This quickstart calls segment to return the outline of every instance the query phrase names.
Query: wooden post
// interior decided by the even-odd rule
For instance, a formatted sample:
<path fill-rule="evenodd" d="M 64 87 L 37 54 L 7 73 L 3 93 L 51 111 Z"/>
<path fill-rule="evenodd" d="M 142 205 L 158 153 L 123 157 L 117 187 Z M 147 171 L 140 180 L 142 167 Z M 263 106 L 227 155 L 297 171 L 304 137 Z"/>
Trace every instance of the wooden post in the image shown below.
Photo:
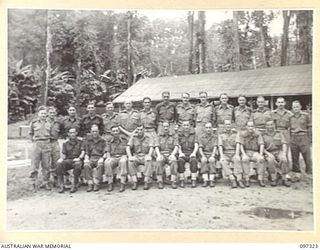
<path fill-rule="evenodd" d="M 270 106 L 271 110 L 274 110 L 274 98 L 272 95 L 270 101 Z"/>

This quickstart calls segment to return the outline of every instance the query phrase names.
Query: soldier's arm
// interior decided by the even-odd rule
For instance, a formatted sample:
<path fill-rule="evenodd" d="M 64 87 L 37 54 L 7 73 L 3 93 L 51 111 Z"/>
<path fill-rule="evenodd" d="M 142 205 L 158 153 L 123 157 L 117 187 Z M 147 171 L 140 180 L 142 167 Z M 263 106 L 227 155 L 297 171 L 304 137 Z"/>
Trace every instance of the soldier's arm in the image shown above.
<path fill-rule="evenodd" d="M 159 147 L 155 147 L 155 150 L 157 157 L 160 157 L 161 155 Z"/>
<path fill-rule="evenodd" d="M 223 147 L 222 145 L 219 145 L 219 153 L 221 158 L 224 158 Z"/>
<path fill-rule="evenodd" d="M 260 148 L 259 152 L 262 156 L 263 155 L 265 146 L 264 143 L 264 141 L 262 136 L 259 132 L 258 140 L 259 146 L 260 144 L 259 150 Z"/>
<path fill-rule="evenodd" d="M 217 146 L 214 146 L 213 151 L 211 156 L 214 157 L 218 149 Z"/>
<path fill-rule="evenodd" d="M 133 146 L 133 136 L 131 137 L 130 138 L 127 145 L 126 150 L 127 155 L 130 161 L 130 158 L 132 158 L 132 154 L 131 149 Z"/>
<path fill-rule="evenodd" d="M 311 142 L 312 142 L 312 123 L 311 116 L 309 113 L 307 116 L 307 122 L 308 132 L 308 136 Z"/>
<path fill-rule="evenodd" d="M 197 152 L 199 148 L 199 146 L 198 142 L 195 142 L 193 151 L 190 156 L 191 158 L 192 156 L 195 157 Z"/>
<path fill-rule="evenodd" d="M 148 155 L 151 159 L 152 158 L 153 150 L 154 152 L 154 148 L 155 147 L 151 146 L 150 145 Z"/>
<path fill-rule="evenodd" d="M 203 147 L 200 146 L 199 148 L 199 152 L 201 156 L 202 157 L 206 157 L 204 153 L 203 152 Z"/>
<path fill-rule="evenodd" d="M 132 134 L 132 133 L 128 131 L 121 126 L 119 126 L 121 132 L 128 136 L 131 136 Z"/>

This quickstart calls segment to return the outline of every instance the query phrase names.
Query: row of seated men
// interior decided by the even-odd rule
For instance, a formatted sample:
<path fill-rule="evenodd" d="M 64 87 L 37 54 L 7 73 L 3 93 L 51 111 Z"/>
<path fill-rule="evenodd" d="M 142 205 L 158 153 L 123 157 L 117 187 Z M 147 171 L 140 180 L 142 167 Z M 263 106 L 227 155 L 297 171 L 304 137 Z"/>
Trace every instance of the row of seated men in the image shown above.
<path fill-rule="evenodd" d="M 251 109 L 246 106 L 246 100 L 244 96 L 238 97 L 239 106 L 235 108 L 227 104 L 228 98 L 226 94 L 222 94 L 220 97 L 221 104 L 215 108 L 207 102 L 207 94 L 204 92 L 200 92 L 200 98 L 201 102 L 197 107 L 198 112 L 195 112 L 193 107 L 189 102 L 189 94 L 182 94 L 183 102 L 175 107 L 172 103 L 168 102 L 170 96 L 167 91 L 162 94 L 164 101 L 156 106 L 157 113 L 151 109 L 151 102 L 150 98 L 143 98 L 144 109 L 140 112 L 132 110 L 132 102 L 129 101 L 125 103 L 125 109 L 118 114 L 114 112 L 113 103 L 108 103 L 106 107 L 107 112 L 101 117 L 95 114 L 95 106 L 90 104 L 87 108 L 89 114 L 82 119 L 82 123 L 78 123 L 79 119 L 75 115 L 75 107 L 68 108 L 69 116 L 60 122 L 55 119 L 55 109 L 49 109 L 49 119 L 54 120 L 49 125 L 41 124 L 50 127 L 49 131 L 50 144 L 49 146 L 34 135 L 40 125 L 31 123 L 31 133 L 34 143 L 36 153 L 34 158 L 33 170 L 38 171 L 40 160 L 49 161 L 46 159 L 39 159 L 39 155 L 45 156 L 43 150 L 51 152 L 51 155 L 43 158 L 49 158 L 52 164 L 51 169 L 56 170 L 57 174 L 61 170 L 56 165 L 57 161 L 61 166 L 60 151 L 59 144 L 51 138 L 56 139 L 63 130 L 64 136 L 72 127 L 83 136 L 88 138 L 84 144 L 89 145 L 88 143 L 93 137 L 92 125 L 96 125 L 98 137 L 106 142 L 111 140 L 115 136 L 112 132 L 112 128 L 117 128 L 121 138 L 125 137 L 127 140 L 132 137 L 136 140 L 136 135 L 139 130 L 139 125 L 142 125 L 144 133 L 149 136 L 151 141 L 160 143 L 164 130 L 164 124 L 168 126 L 168 134 L 175 135 L 179 139 L 183 133 L 183 124 L 188 124 L 190 130 L 190 134 L 199 140 L 203 136 L 209 136 L 204 132 L 207 131 L 206 126 L 211 126 L 211 131 L 213 126 L 217 126 L 216 137 L 221 139 L 225 133 L 226 124 L 221 124 L 221 119 L 235 125 L 238 131 L 246 131 L 248 121 L 252 121 L 255 131 L 266 132 L 266 127 L 267 121 L 273 121 L 273 125 L 278 130 L 277 134 L 282 136 L 283 142 L 283 153 L 277 156 L 278 162 L 287 162 L 287 145 L 290 145 L 292 151 L 292 139 L 299 135 L 296 150 L 295 158 L 299 157 L 300 151 L 303 155 L 307 166 L 307 171 L 311 171 L 308 152 L 303 152 L 301 145 L 305 138 L 305 135 L 309 137 L 310 119 L 306 113 L 300 111 L 301 107 L 300 103 L 296 103 L 299 113 L 298 120 L 292 119 L 295 116 L 289 111 L 284 108 L 285 102 L 283 98 L 278 98 L 276 105 L 277 109 L 271 113 L 269 109 L 264 107 L 264 97 L 257 97 L 258 109 L 252 112 L 248 115 L 246 111 Z M 171 174 L 173 188 L 177 185 L 175 178 L 180 179 L 180 185 L 184 186 L 183 174 L 184 170 L 184 162 L 190 161 L 192 185 L 194 187 L 197 173 L 197 165 L 196 160 L 200 158 L 201 164 L 201 172 L 204 180 L 204 185 L 214 185 L 214 173 L 217 167 L 224 165 L 227 158 L 235 165 L 235 173 L 229 175 L 226 167 L 223 168 L 225 175 L 232 179 L 232 186 L 235 187 L 237 183 L 236 179 L 240 179 L 238 172 L 241 166 L 243 177 L 238 185 L 242 187 L 248 185 L 247 168 L 243 166 L 243 162 L 250 160 L 260 165 L 262 158 L 256 154 L 248 156 L 242 152 L 242 147 L 234 148 L 236 151 L 231 158 L 227 148 L 226 153 L 222 154 L 219 146 L 212 147 L 216 150 L 211 156 L 206 156 L 203 152 L 203 147 L 199 147 L 200 143 L 190 143 L 185 138 L 187 146 L 195 145 L 190 153 L 190 149 L 185 152 L 181 151 L 183 147 L 179 144 L 176 148 L 177 152 L 169 155 L 165 161 L 172 163 L 174 155 L 177 159 L 177 163 L 172 164 L 177 167 L 171 167 L 176 174 Z M 126 149 L 126 154 L 129 159 L 127 171 L 121 170 L 119 176 L 126 176 L 128 172 L 134 188 L 136 188 L 136 177 L 132 173 L 133 169 L 130 162 L 132 162 L 134 157 Z M 99 161 L 99 168 L 92 167 L 95 173 L 98 168 L 98 176 L 101 176 L 105 170 L 105 174 L 111 183 L 110 173 L 100 166 L 105 164 L 103 160 L 111 158 L 104 155 Z M 153 146 L 150 147 L 151 157 L 156 157 L 158 161 L 163 158 L 158 154 L 161 147 Z M 148 168 L 148 164 L 144 164 L 145 168 L 150 170 L 145 173 L 145 188 L 148 188 L 150 176 L 152 172 L 153 168 Z M 181 119 L 177 122 L 171 119 L 164 120 L 177 112 L 184 115 L 177 115 Z M 89 190 L 99 190 L 99 185 L 88 180 L 89 186 Z M 92 175 L 92 173 L 85 170 L 88 162 L 84 157 L 84 170 L 85 176 Z M 293 167 L 293 171 L 298 173 L 301 171 L 297 161 Z M 259 185 L 264 185 L 262 174 L 258 173 Z M 207 160 L 208 173 L 203 173 L 204 163 Z M 202 109 L 201 113 L 199 109 L 210 106 L 214 111 L 210 112 L 206 109 Z M 162 174 L 157 174 L 159 179 L 159 188 L 163 186 L 160 175 Z M 124 191 L 124 177 L 121 178 L 122 182 L 120 190 Z M 242 161 L 240 165 L 239 161 L 239 157 L 243 154 Z M 268 150 L 259 153 L 266 156 Z M 284 184 L 289 185 L 285 178 L 283 178 Z M 238 126 L 240 121 L 246 125 Z M 185 109 L 185 113 L 176 110 Z M 111 165 L 116 165 L 119 163 L 114 161 Z M 263 167 L 258 167 L 257 170 L 262 171 Z M 142 158 L 138 157 L 142 166 Z M 75 184 L 71 192 L 76 190 Z M 218 119 L 213 119 L 215 113 Z M 189 117 L 197 117 L 196 121 L 192 118 Z M 46 167 L 49 163 L 42 164 Z M 170 107 L 174 107 L 174 109 L 170 111 Z M 87 126 L 91 126 L 89 132 Z M 286 129 L 282 128 L 285 126 L 289 127 Z M 233 130 L 233 134 L 238 134 Z M 221 162 L 217 164 L 217 159 Z M 271 170 L 271 175 L 275 173 Z M 276 181 L 272 181 L 273 186 Z M 186 116 L 191 119 L 185 119 Z M 60 178 L 60 187 L 62 186 Z M 101 182 L 100 178 L 97 182 Z M 103 138 L 100 137 L 101 133 Z"/>

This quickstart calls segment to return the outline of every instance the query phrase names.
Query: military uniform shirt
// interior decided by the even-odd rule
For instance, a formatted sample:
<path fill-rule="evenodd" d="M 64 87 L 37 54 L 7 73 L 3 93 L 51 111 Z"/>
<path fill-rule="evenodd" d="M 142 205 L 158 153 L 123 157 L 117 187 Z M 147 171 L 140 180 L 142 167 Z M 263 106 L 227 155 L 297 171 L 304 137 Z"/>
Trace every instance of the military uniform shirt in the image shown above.
<path fill-rule="evenodd" d="M 214 125 L 216 121 L 216 116 L 214 107 L 212 104 L 208 103 L 206 105 L 202 105 L 201 103 L 195 106 L 195 116 L 196 124 L 203 124 L 203 125 L 208 122 L 210 122 Z"/>
<path fill-rule="evenodd" d="M 167 121 L 171 123 L 175 122 L 176 118 L 176 108 L 174 103 L 169 102 L 169 103 L 167 106 L 164 102 L 160 102 L 162 103 L 157 104 L 155 108 L 155 112 L 157 117 L 157 122 L 160 122 Z"/>
<path fill-rule="evenodd" d="M 201 137 L 200 136 L 198 140 L 199 146 L 199 148 L 203 148 L 202 149 L 205 154 L 212 154 L 214 147 L 216 147 L 218 143 L 217 140 L 218 139 L 216 135 L 212 132 L 211 134 L 204 133 Z"/>
<path fill-rule="evenodd" d="M 245 129 L 248 122 L 251 116 L 252 110 L 251 108 L 247 106 L 241 107 L 242 106 L 238 106 L 234 108 L 234 114 L 236 127 L 239 129 Z"/>
<path fill-rule="evenodd" d="M 57 120 L 59 119 L 52 119 L 48 117 L 47 120 L 51 125 L 51 139 L 53 140 L 57 140 L 59 139 L 59 135 L 61 130 L 61 125 L 60 121 Z"/>
<path fill-rule="evenodd" d="M 174 147 L 179 145 L 178 138 L 176 135 L 166 134 L 162 134 L 158 136 L 158 140 L 159 142 L 157 143 L 161 152 L 164 153 L 170 153 L 173 151 Z"/>
<path fill-rule="evenodd" d="M 64 137 L 67 137 L 67 135 L 69 131 L 70 128 L 76 128 L 78 133 L 80 133 L 81 125 L 81 119 L 79 117 L 75 117 L 73 120 L 70 116 L 66 117 L 62 120 L 62 132 Z"/>
<path fill-rule="evenodd" d="M 278 131 L 273 131 L 275 132 L 269 133 L 267 132 L 263 133 L 263 138 L 265 146 L 265 148 L 268 152 L 272 152 L 279 151 L 282 149 L 282 145 L 284 144 L 288 144 L 287 140 L 285 138 L 282 133 Z"/>
<path fill-rule="evenodd" d="M 191 124 L 192 127 L 194 124 L 194 120 L 195 110 L 193 105 L 189 103 L 187 107 L 186 107 L 181 103 L 179 104 L 178 104 L 176 108 L 177 110 L 177 120 L 180 125 L 181 125 L 183 121 L 189 121 Z"/>
<path fill-rule="evenodd" d="M 264 142 L 261 133 L 257 132 L 258 131 L 253 131 L 253 133 L 249 133 L 248 131 L 242 131 L 238 132 L 238 134 L 236 142 L 242 144 L 245 150 L 258 152 L 260 148 L 260 145 L 265 143 Z"/>
<path fill-rule="evenodd" d="M 231 104 L 230 106 L 228 103 L 226 107 L 221 106 L 223 105 L 218 105 L 216 108 L 216 114 L 217 124 L 222 125 L 223 125 L 225 120 L 230 120 L 232 123 L 234 120 L 234 108 Z"/>
<path fill-rule="evenodd" d="M 119 126 L 120 124 L 120 119 L 118 114 L 116 113 L 110 114 L 106 113 L 101 116 L 103 120 L 104 129 L 104 133 L 111 133 L 111 128 L 114 126 Z"/>
<path fill-rule="evenodd" d="M 36 120 L 31 122 L 29 134 L 32 135 L 34 141 L 43 140 L 47 140 L 51 138 L 51 124 L 47 121 L 43 121 L 43 122 L 39 119 Z"/>
<path fill-rule="evenodd" d="M 144 127 L 145 128 L 147 129 L 154 128 L 155 130 L 156 126 L 156 114 L 152 111 L 154 110 L 149 110 L 147 113 L 144 109 L 140 111 L 140 119 L 141 123 Z"/>
<path fill-rule="evenodd" d="M 93 116 L 95 117 L 90 117 L 89 115 L 85 115 L 82 120 L 81 127 L 81 134 L 85 136 L 87 134 L 91 132 L 91 128 L 94 124 L 98 126 L 99 128 L 99 132 L 101 136 L 103 133 L 103 122 L 102 118 L 98 115 Z"/>
<path fill-rule="evenodd" d="M 82 146 L 83 141 L 77 138 L 74 140 L 69 140 L 63 143 L 62 148 L 62 152 L 66 157 L 66 159 L 72 159 L 77 158 L 80 156 L 81 152 L 83 149 L 83 144 Z"/>
<path fill-rule="evenodd" d="M 235 131 L 230 131 L 229 133 L 225 131 L 223 133 L 219 134 L 218 139 L 218 145 L 223 147 L 223 150 L 225 154 L 235 154 L 236 150 L 237 138 L 237 132 Z"/>
<path fill-rule="evenodd" d="M 311 126 L 311 121 L 310 116 L 308 113 L 304 112 L 301 111 L 298 115 L 294 114 L 290 117 L 290 130 L 292 134 L 307 134 L 308 132 L 308 128 L 312 127 Z"/>
<path fill-rule="evenodd" d="M 194 148 L 195 143 L 197 142 L 195 133 L 193 131 L 187 134 L 181 133 L 180 133 L 178 137 L 178 141 L 180 146 L 183 153 L 191 154 Z"/>
<path fill-rule="evenodd" d="M 106 146 L 106 142 L 103 138 L 99 137 L 98 138 L 94 138 L 91 136 L 86 139 L 84 146 L 86 154 L 90 156 L 88 157 L 101 157 L 104 155 Z"/>
<path fill-rule="evenodd" d="M 120 125 L 122 127 L 126 130 L 130 132 L 132 132 L 137 128 L 140 123 L 140 116 L 138 111 L 134 110 L 132 110 L 129 112 L 125 110 L 124 110 L 119 113 Z"/>
<path fill-rule="evenodd" d="M 251 117 L 253 121 L 256 128 L 260 128 L 264 129 L 267 121 L 270 120 L 272 120 L 272 116 L 271 111 L 269 108 L 264 107 L 262 110 L 258 108 L 254 110 L 253 111 Z"/>
<path fill-rule="evenodd" d="M 150 137 L 144 134 L 141 138 L 137 135 L 133 135 L 129 140 L 128 145 L 132 150 L 133 154 L 148 154 L 151 146 L 152 148 L 154 145 L 153 139 Z"/>
<path fill-rule="evenodd" d="M 118 157 L 124 155 L 126 155 L 126 147 L 128 143 L 126 136 L 120 135 L 117 137 L 112 136 L 106 143 L 106 152 L 108 152 L 110 153 L 112 157 Z"/>
<path fill-rule="evenodd" d="M 290 126 L 290 118 L 292 115 L 293 114 L 289 111 L 285 109 L 284 108 L 284 112 L 282 113 L 277 109 L 272 111 L 272 117 L 275 123 L 277 129 L 288 129 Z"/>

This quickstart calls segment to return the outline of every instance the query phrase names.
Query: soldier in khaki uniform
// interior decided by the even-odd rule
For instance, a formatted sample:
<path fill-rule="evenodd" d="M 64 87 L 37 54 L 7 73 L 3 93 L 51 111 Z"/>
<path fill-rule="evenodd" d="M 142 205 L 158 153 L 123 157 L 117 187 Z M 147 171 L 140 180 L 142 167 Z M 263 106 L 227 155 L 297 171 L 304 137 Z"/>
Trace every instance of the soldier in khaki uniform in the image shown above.
<path fill-rule="evenodd" d="M 182 96 L 182 102 L 180 103 L 176 106 L 177 114 L 177 124 L 178 124 L 180 129 L 178 130 L 181 130 L 182 124 L 185 121 L 189 121 L 190 127 L 191 125 L 191 130 L 194 130 L 195 120 L 195 107 L 190 102 L 190 94 L 188 93 L 183 93 Z"/>
<path fill-rule="evenodd" d="M 289 141 L 290 141 L 290 130 L 289 132 L 290 124 L 290 119 L 292 115 L 292 114 L 289 110 L 285 109 L 285 107 L 286 103 L 284 98 L 282 97 L 278 97 L 276 101 L 276 103 L 277 109 L 273 110 L 272 113 L 272 119 L 274 120 L 276 128 L 276 130 L 279 130 L 284 135 L 286 140 Z"/>
<path fill-rule="evenodd" d="M 51 125 L 51 136 L 50 140 L 51 148 L 51 169 L 50 171 L 52 176 L 54 180 L 54 187 L 57 183 L 57 177 L 56 173 L 57 163 L 60 157 L 60 146 L 58 141 L 60 133 L 61 133 L 61 124 L 59 120 L 57 119 L 56 114 L 56 108 L 52 107 L 48 107 L 48 115 L 47 119 L 48 121 Z"/>
<path fill-rule="evenodd" d="M 240 146 L 237 142 L 237 131 L 232 129 L 231 121 L 226 119 L 224 124 L 225 130 L 218 135 L 218 141 L 220 156 L 220 160 L 226 177 L 230 180 L 232 188 L 237 188 L 237 182 L 241 189 L 245 187 L 243 183 L 242 176 L 243 170 L 241 165 L 240 152 Z"/>
<path fill-rule="evenodd" d="M 102 114 L 103 125 L 104 129 L 103 136 L 106 141 L 108 141 L 108 139 L 112 137 L 111 132 L 111 128 L 115 126 L 119 126 L 120 124 L 120 119 L 118 113 L 115 113 L 114 110 L 114 106 L 112 102 L 108 102 L 106 105 L 106 113 Z"/>
<path fill-rule="evenodd" d="M 144 128 L 144 133 L 149 136 L 154 140 L 158 139 L 157 138 L 156 130 L 157 126 L 156 121 L 157 123 L 157 120 L 156 113 L 152 110 L 151 105 L 151 98 L 147 97 L 144 97 L 143 100 L 143 104 L 144 108 L 140 111 L 140 120 L 141 124 Z"/>
<path fill-rule="evenodd" d="M 76 114 L 76 109 L 74 106 L 70 106 L 68 109 L 68 116 L 63 119 L 61 125 L 62 136 L 65 140 L 67 138 L 68 134 L 70 128 L 76 128 L 77 131 L 80 132 L 81 124 L 81 120 Z"/>
<path fill-rule="evenodd" d="M 195 112 L 196 132 L 197 136 L 201 136 L 202 133 L 205 133 L 206 129 L 205 128 L 206 123 L 210 122 L 213 125 L 211 126 L 215 125 L 216 121 L 215 112 L 214 106 L 210 103 L 208 101 L 208 97 L 207 92 L 200 92 L 199 95 L 200 100 L 200 104 L 195 105 Z"/>
<path fill-rule="evenodd" d="M 128 141 L 126 135 L 120 134 L 120 130 L 118 126 L 113 126 L 111 129 L 112 136 L 107 140 L 106 147 L 106 159 L 104 163 L 105 170 L 105 174 L 108 180 L 108 190 L 110 193 L 113 189 L 113 178 L 114 172 L 117 168 L 117 171 L 120 176 L 120 188 L 119 192 L 125 191 L 125 184 L 127 173 L 127 162 L 126 149 Z"/>
<path fill-rule="evenodd" d="M 64 176 L 66 171 L 73 169 L 73 182 L 72 187 L 69 193 L 73 193 L 77 191 L 81 169 L 83 164 L 83 160 L 85 155 L 85 151 L 83 149 L 83 141 L 77 138 L 77 128 L 69 128 L 68 137 L 69 139 L 63 143 L 62 148 L 61 158 L 57 162 L 57 172 L 59 191 L 58 189 L 59 194 L 64 192 Z"/>
<path fill-rule="evenodd" d="M 247 124 L 247 130 L 238 132 L 237 140 L 236 141 L 240 144 L 241 158 L 245 183 L 245 186 L 248 187 L 250 186 L 249 178 L 250 168 L 250 162 L 255 162 L 257 172 L 259 185 L 262 187 L 265 187 L 264 178 L 265 167 L 263 154 L 264 152 L 264 142 L 261 133 L 257 131 L 255 131 L 253 122 L 249 121 Z"/>
<path fill-rule="evenodd" d="M 51 152 L 51 147 L 50 143 L 51 133 L 51 124 L 47 120 L 47 111 L 46 107 L 42 106 L 38 108 L 38 118 L 31 122 L 29 134 L 33 143 L 32 148 L 31 165 L 33 170 L 30 176 L 31 178 L 38 179 L 38 173 L 40 164 L 41 162 L 42 173 L 44 184 L 45 190 L 51 190 L 49 183 L 49 179 L 50 173 L 49 175 Z"/>
<path fill-rule="evenodd" d="M 136 129 L 137 127 L 140 123 L 140 115 L 138 111 L 133 109 L 133 104 L 131 100 L 126 100 L 124 104 L 125 109 L 120 112 L 119 114 L 120 124 L 120 128 L 121 132 L 130 137 Z"/>
<path fill-rule="evenodd" d="M 299 181 L 300 177 L 301 170 L 299 164 L 299 157 L 301 153 L 305 163 L 306 167 L 306 174 L 312 174 L 311 152 L 310 149 L 312 138 L 312 125 L 310 116 L 308 113 L 301 111 L 301 105 L 299 101 L 294 101 L 292 104 L 292 108 L 293 114 L 290 118 L 290 131 L 291 135 L 290 146 L 292 158 L 292 166 L 293 166 L 292 170 L 295 175 L 293 178 L 293 181 Z"/>
<path fill-rule="evenodd" d="M 214 182 L 216 170 L 216 156 L 218 141 L 217 135 L 213 132 L 211 122 L 207 122 L 205 125 L 205 132 L 200 135 L 197 140 L 199 145 L 199 152 L 201 159 L 201 167 L 200 172 L 202 175 L 204 181 L 202 186 L 207 188 L 208 184 L 209 181 L 209 187 L 213 187 L 215 186 Z"/>
<path fill-rule="evenodd" d="M 157 132 L 160 136 L 163 132 L 163 123 L 168 121 L 169 125 L 169 130 L 172 135 L 175 131 L 176 111 L 176 105 L 168 100 L 170 100 L 170 92 L 166 91 L 162 92 L 162 97 L 163 101 L 155 106 L 155 112 L 156 114 L 158 127 Z"/>
<path fill-rule="evenodd" d="M 102 116 L 97 115 L 96 112 L 96 108 L 94 104 L 90 103 L 87 106 L 87 110 L 88 114 L 83 116 L 81 123 L 81 131 L 80 135 L 84 137 L 86 137 L 91 131 L 92 125 L 97 125 L 99 129 L 99 134 L 102 135 L 104 131 L 103 125 L 103 121 L 101 117 Z"/>
<path fill-rule="evenodd" d="M 191 176 L 192 188 L 196 188 L 196 181 L 198 169 L 198 163 L 196 157 L 196 156 L 198 149 L 198 143 L 196 140 L 196 136 L 194 130 L 191 129 L 190 122 L 188 121 L 183 121 L 182 124 L 182 129 L 179 133 L 178 138 L 179 146 L 178 171 L 180 182 L 180 187 L 184 188 L 185 184 L 184 180 L 185 178 L 184 174 L 185 170 L 185 165 L 188 161 L 190 164 Z"/>
<path fill-rule="evenodd" d="M 91 134 L 86 139 L 84 145 L 85 152 L 84 167 L 84 176 L 88 183 L 88 187 L 87 192 L 95 191 L 99 191 L 99 187 L 102 177 L 104 162 L 106 157 L 105 150 L 106 146 L 106 142 L 99 134 L 99 129 L 98 125 L 93 124 L 91 128 Z"/>
<path fill-rule="evenodd" d="M 152 155 L 155 147 L 153 139 L 149 136 L 144 133 L 144 127 L 140 125 L 136 128 L 136 133 L 131 136 L 127 145 L 127 150 L 126 148 L 128 159 L 128 172 L 131 177 L 132 181 L 132 190 L 137 190 L 137 169 L 139 165 L 144 165 L 144 170 L 143 172 L 145 177 L 144 180 L 144 190 L 149 190 L 149 183 L 152 173 L 152 167 L 151 165 Z"/>
<path fill-rule="evenodd" d="M 246 97 L 242 95 L 241 94 L 238 98 L 238 100 L 239 106 L 235 107 L 234 109 L 235 125 L 237 130 L 245 130 L 246 128 L 247 123 L 251 117 L 252 109 L 246 105 Z"/>
<path fill-rule="evenodd" d="M 162 133 L 158 135 L 159 142 L 154 144 L 159 145 L 155 149 L 157 157 L 156 160 L 156 171 L 159 189 L 163 189 L 163 177 L 165 163 L 170 165 L 171 180 L 172 182 L 172 188 L 175 189 L 177 188 L 177 168 L 178 170 L 177 160 L 176 156 L 179 148 L 177 135 L 174 135 L 170 130 L 170 126 L 169 122 L 163 121 L 163 128 Z"/>
<path fill-rule="evenodd" d="M 229 101 L 228 95 L 225 93 L 221 94 L 220 95 L 220 105 L 219 105 L 215 108 L 216 114 L 217 123 L 218 133 L 223 132 L 224 128 L 224 121 L 226 120 L 230 120 L 233 124 L 234 120 L 234 108 L 232 105 L 228 104 L 228 99 Z"/>
<path fill-rule="evenodd" d="M 251 118 L 254 123 L 255 128 L 260 132 L 265 132 L 265 128 L 266 124 L 267 121 L 272 119 L 272 114 L 270 109 L 266 107 L 265 106 L 265 100 L 263 96 L 258 96 L 256 102 L 258 107 L 252 112 Z"/>
<path fill-rule="evenodd" d="M 287 153 L 286 155 L 288 143 L 282 133 L 275 130 L 275 125 L 273 120 L 266 121 L 266 130 L 263 134 L 263 138 L 265 145 L 265 150 L 264 150 L 267 167 L 267 169 L 271 177 L 271 186 L 277 186 L 277 172 L 280 172 L 282 179 L 282 184 L 288 187 L 291 185 L 287 180 L 286 176 L 289 172 L 289 167 Z"/>

